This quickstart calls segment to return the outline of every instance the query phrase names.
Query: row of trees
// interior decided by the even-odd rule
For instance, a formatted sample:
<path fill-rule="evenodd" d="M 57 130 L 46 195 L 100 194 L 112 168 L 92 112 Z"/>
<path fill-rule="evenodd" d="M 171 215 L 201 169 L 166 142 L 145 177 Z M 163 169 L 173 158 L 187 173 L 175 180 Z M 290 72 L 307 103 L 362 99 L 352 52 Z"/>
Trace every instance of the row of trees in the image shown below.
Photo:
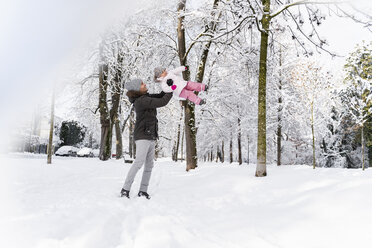
<path fill-rule="evenodd" d="M 236 143 L 237 159 L 241 164 L 245 153 L 247 162 L 255 157 L 257 163 L 256 176 L 266 176 L 266 161 L 277 161 L 278 165 L 291 161 L 308 162 L 308 150 L 312 150 L 311 160 L 315 169 L 319 143 L 324 148 L 326 133 L 329 118 L 332 108 L 340 110 L 336 82 L 341 83 L 312 58 L 314 50 L 332 53 L 325 48 L 327 43 L 318 33 L 317 28 L 326 18 L 324 11 L 346 17 L 347 13 L 338 4 L 324 6 L 308 1 L 222 1 L 200 1 L 200 6 L 188 7 L 186 0 L 180 0 L 177 5 L 169 3 L 160 8 L 149 8 L 112 28 L 103 38 L 96 53 L 92 56 L 88 67 L 93 71 L 80 82 L 82 105 L 87 106 L 93 115 L 99 110 L 101 130 L 101 146 L 100 159 L 105 160 L 111 156 L 112 135 L 116 135 L 117 152 L 123 150 L 122 132 L 130 137 L 134 122 L 134 116 L 129 104 L 123 93 L 123 84 L 131 78 L 139 77 L 148 82 L 152 82 L 152 69 L 160 65 L 168 67 L 188 64 L 192 70 L 183 74 L 185 80 L 192 80 L 207 83 L 210 89 L 205 96 L 208 104 L 199 108 L 184 101 L 180 104 L 174 102 L 159 110 L 160 139 L 156 151 L 171 151 L 173 158 L 177 161 L 179 153 L 183 154 L 184 141 L 186 150 L 186 170 L 197 168 L 197 158 L 213 159 L 214 154 L 223 162 L 226 147 L 230 147 L 230 161 L 234 160 L 233 147 Z M 352 16 L 356 20 L 370 25 L 371 20 L 368 16 Z M 134 153 L 133 141 L 129 137 L 129 152 Z M 155 84 L 150 84 L 150 91 L 156 91 L 160 88 Z M 88 118 L 85 107 L 80 109 L 84 118 Z M 98 107 L 91 99 L 100 99 Z M 296 159 L 290 156 L 296 153 Z M 249 155 L 256 152 L 256 156 Z"/>
<path fill-rule="evenodd" d="M 369 154 L 369 163 L 371 166 L 372 160 L 372 81 L 372 42 L 370 43 L 365 43 L 357 47 L 353 53 L 348 57 L 345 67 L 346 74 L 344 82 L 337 92 L 340 102 L 338 108 L 333 107 L 331 117 L 332 118 L 328 124 L 328 128 L 329 132 L 323 141 L 322 149 L 326 160 L 326 166 L 332 166 L 336 163 L 340 164 L 345 164 L 349 167 L 362 167 L 364 171 L 366 164 L 365 154 Z M 355 152 L 360 146 L 360 150 L 357 155 L 362 154 L 362 156 L 356 156 Z"/>

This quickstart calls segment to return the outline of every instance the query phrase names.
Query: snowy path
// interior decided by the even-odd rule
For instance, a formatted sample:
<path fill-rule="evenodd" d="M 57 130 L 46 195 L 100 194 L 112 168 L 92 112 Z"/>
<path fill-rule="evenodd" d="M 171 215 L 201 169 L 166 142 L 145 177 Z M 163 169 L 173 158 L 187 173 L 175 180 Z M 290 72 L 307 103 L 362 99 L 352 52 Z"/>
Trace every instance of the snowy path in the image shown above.
<path fill-rule="evenodd" d="M 130 200 L 119 197 L 119 192 L 130 165 L 125 165 L 120 161 L 101 162 L 96 159 L 62 158 L 55 158 L 53 165 L 47 166 L 44 158 L 27 159 L 23 158 L 12 158 L 1 162 L 2 169 L 1 178 L 3 199 L 7 199 L 1 210 L 1 234 L 0 247 L 109 247 L 138 248 L 219 247 L 223 248 L 244 247 L 256 248 L 263 247 L 303 248 L 330 247 L 369 247 L 372 242 L 371 230 L 372 216 L 370 209 L 372 205 L 372 170 L 314 169 L 307 166 L 284 166 L 280 168 L 269 166 L 268 171 L 269 175 L 265 178 L 254 178 L 254 165 L 225 165 L 210 163 L 201 164 L 197 170 L 186 173 L 184 164 L 164 160 L 156 161 L 149 192 L 152 196 L 151 201 L 135 197 L 139 187 L 139 174 L 132 188 Z"/>

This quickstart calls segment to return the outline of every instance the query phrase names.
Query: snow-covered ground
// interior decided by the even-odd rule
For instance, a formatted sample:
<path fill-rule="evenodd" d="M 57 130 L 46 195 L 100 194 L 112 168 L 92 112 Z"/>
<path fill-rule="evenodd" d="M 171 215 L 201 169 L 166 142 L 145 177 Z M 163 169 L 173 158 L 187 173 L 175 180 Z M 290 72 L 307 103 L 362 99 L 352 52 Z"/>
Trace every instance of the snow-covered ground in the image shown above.
<path fill-rule="evenodd" d="M 62 158 L 54 157 L 52 165 L 46 165 L 46 158 L 42 156 L 29 158 L 15 156 L 1 161 L 1 201 L 0 247 L 103 247 L 144 248 L 219 247 L 223 248 L 246 247 L 252 248 L 269 247 L 297 248 L 336 247 L 371 247 L 372 199 L 372 170 L 359 170 L 312 168 L 308 166 L 268 166 L 268 176 L 264 178 L 254 178 L 255 165 L 201 163 L 196 170 L 185 172 L 185 164 L 172 162 L 166 159 L 158 160 L 155 165 L 149 191 L 152 196 L 151 200 L 135 197 L 139 187 L 140 171 L 132 188 L 130 200 L 119 197 L 119 192 L 130 165 L 116 160 L 102 162 L 97 159 L 85 158 Z"/>

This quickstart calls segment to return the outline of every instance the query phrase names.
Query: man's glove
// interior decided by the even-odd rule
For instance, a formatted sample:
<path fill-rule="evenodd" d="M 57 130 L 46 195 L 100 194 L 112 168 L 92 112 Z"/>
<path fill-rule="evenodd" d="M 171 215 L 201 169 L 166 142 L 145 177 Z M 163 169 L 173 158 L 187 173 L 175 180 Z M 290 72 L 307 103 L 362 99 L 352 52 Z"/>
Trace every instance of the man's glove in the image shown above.
<path fill-rule="evenodd" d="M 172 79 L 168 79 L 167 82 L 168 87 L 169 86 L 173 85 L 173 80 Z"/>

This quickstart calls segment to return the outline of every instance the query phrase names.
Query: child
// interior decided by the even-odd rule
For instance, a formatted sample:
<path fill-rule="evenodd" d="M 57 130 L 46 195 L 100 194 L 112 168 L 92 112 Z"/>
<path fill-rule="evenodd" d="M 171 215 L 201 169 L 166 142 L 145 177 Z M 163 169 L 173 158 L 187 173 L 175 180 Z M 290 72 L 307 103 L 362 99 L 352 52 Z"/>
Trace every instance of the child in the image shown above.
<path fill-rule="evenodd" d="M 196 82 L 189 81 L 185 81 L 182 76 L 182 71 L 188 70 L 188 66 L 181 66 L 177 68 L 167 72 L 166 68 L 158 67 L 154 69 L 154 78 L 155 82 L 161 83 L 162 90 L 167 93 L 172 92 L 179 97 L 187 99 L 196 104 L 199 105 L 205 104 L 207 102 L 203 99 L 202 99 L 195 94 L 194 91 L 198 91 L 198 92 L 207 90 L 207 86 L 205 84 Z"/>

